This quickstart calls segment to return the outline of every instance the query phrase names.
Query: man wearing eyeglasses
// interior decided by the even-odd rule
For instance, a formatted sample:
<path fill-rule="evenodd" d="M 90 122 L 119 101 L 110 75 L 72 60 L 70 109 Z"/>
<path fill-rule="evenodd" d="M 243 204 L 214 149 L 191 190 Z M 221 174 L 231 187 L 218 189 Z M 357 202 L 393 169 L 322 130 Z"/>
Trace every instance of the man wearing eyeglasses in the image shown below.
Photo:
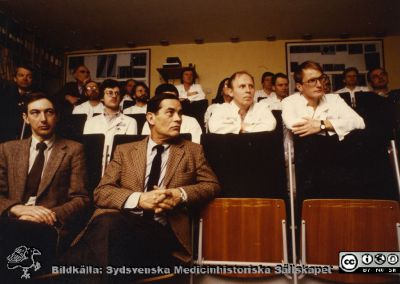
<path fill-rule="evenodd" d="M 122 98 L 120 91 L 119 84 L 117 81 L 111 79 L 107 79 L 100 85 L 100 98 L 104 105 L 104 109 L 103 113 L 87 120 L 85 124 L 83 134 L 104 134 L 105 138 L 103 154 L 103 171 L 111 155 L 114 136 L 118 134 L 122 134 L 133 135 L 137 134 L 137 125 L 136 120 L 121 113 L 119 105 Z"/>
<path fill-rule="evenodd" d="M 282 101 L 282 117 L 285 124 L 288 129 L 292 130 L 293 134 L 297 135 L 301 137 L 317 134 L 328 135 L 338 134 L 339 140 L 343 140 L 346 135 L 355 129 L 364 129 L 365 125 L 363 120 L 355 111 L 351 109 L 339 95 L 335 94 L 325 94 L 324 89 L 324 83 L 328 80 L 321 67 L 317 62 L 307 61 L 301 64 L 294 74 L 294 79 L 299 92 L 288 97 Z"/>

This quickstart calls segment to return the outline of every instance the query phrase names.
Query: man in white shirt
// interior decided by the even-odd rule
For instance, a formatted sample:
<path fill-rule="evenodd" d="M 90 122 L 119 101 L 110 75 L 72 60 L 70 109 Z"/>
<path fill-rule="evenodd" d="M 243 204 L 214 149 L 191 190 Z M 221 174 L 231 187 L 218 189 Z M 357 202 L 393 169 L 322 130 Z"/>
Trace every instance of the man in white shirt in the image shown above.
<path fill-rule="evenodd" d="M 327 79 L 321 67 L 317 62 L 307 61 L 301 64 L 294 75 L 296 86 L 299 92 L 288 97 L 282 101 L 282 118 L 287 128 L 291 130 L 296 135 L 302 137 L 315 134 L 330 135 L 338 134 L 339 140 L 344 139 L 345 135 L 355 129 L 364 129 L 365 125 L 363 119 L 350 107 L 345 102 L 338 94 L 325 94 L 323 86 Z"/>
<path fill-rule="evenodd" d="M 255 91 L 254 86 L 254 79 L 250 74 L 244 71 L 236 72 L 230 77 L 228 85 L 230 94 L 234 99 L 229 103 L 225 103 L 217 106 L 209 120 L 209 129 L 210 133 L 216 133 L 221 134 L 234 133 L 236 134 L 248 132 L 254 132 L 271 131 L 275 129 L 276 121 L 273 115 L 266 104 L 254 103 L 254 95 Z"/>
<path fill-rule="evenodd" d="M 191 68 L 185 68 L 182 70 L 181 77 L 181 84 L 177 85 L 176 86 L 177 89 L 179 93 L 179 99 L 183 100 L 196 101 L 205 99 L 205 93 L 204 93 L 200 84 L 196 84 L 195 82 L 198 76 L 195 70 Z"/>
<path fill-rule="evenodd" d="M 262 99 L 263 99 L 267 98 L 273 94 L 273 85 L 272 81 L 274 74 L 275 73 L 269 72 L 264 72 L 261 79 L 262 89 L 256 91 L 255 94 L 254 98 L 254 102 L 258 102 Z"/>
<path fill-rule="evenodd" d="M 180 130 L 180 133 L 190 133 L 192 137 L 192 142 L 194 142 L 200 144 L 200 137 L 201 139 L 202 130 L 199 124 L 195 118 L 189 116 L 183 115 L 182 116 L 182 122 Z M 156 88 L 155 93 L 156 96 L 162 94 L 172 94 L 178 97 L 178 92 L 175 86 L 171 84 L 161 84 Z M 143 135 L 149 135 L 150 133 L 150 128 L 148 123 L 147 121 L 144 125 L 142 132 Z"/>
<path fill-rule="evenodd" d="M 267 98 L 260 101 L 260 103 L 266 104 L 269 108 L 271 110 L 282 110 L 281 101 L 289 95 L 289 83 L 287 75 L 286 75 L 282 73 L 276 73 L 273 77 L 273 81 L 272 79 L 274 93 L 273 93 Z"/>
<path fill-rule="evenodd" d="M 356 106 L 355 95 L 356 92 L 368 92 L 369 88 L 366 86 L 358 86 L 358 78 L 359 72 L 357 68 L 353 67 L 349 67 L 344 70 L 343 75 L 344 79 L 343 80 L 345 87 L 341 89 L 336 91 L 337 94 L 344 93 L 350 93 L 350 97 L 352 106 Z"/>
<path fill-rule="evenodd" d="M 149 89 L 145 83 L 141 82 L 137 82 L 133 89 L 134 98 L 136 103 L 132 106 L 123 110 L 124 115 L 125 114 L 138 114 L 143 113 L 141 114 L 146 114 L 147 110 L 147 103 L 150 97 L 150 93 Z"/>
<path fill-rule="evenodd" d="M 90 81 L 85 84 L 84 88 L 84 92 L 85 96 L 89 99 L 85 102 L 74 107 L 72 114 L 86 114 L 87 118 L 91 118 L 95 114 L 103 113 L 104 106 L 103 105 L 100 100 L 99 92 L 99 88 L 97 83 L 93 81 Z"/>
<path fill-rule="evenodd" d="M 111 154 L 114 136 L 118 134 L 122 134 L 133 135 L 137 134 L 137 125 L 136 120 L 125 115 L 120 112 L 119 103 L 120 105 L 121 97 L 119 84 L 116 80 L 107 79 L 101 84 L 100 91 L 101 99 L 104 105 L 104 109 L 101 115 L 96 116 L 86 121 L 83 134 L 105 134 L 105 140 L 103 154 L 103 171 L 109 161 Z"/>

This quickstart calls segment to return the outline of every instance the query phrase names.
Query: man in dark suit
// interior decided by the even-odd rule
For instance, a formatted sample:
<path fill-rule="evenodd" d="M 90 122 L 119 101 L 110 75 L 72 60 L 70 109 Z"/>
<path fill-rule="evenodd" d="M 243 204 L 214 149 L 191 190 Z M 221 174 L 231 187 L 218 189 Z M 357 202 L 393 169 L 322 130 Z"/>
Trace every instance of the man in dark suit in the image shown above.
<path fill-rule="evenodd" d="M 26 65 L 18 65 L 15 70 L 13 81 L 0 80 L 0 86 L 1 100 L 3 108 L 0 114 L 0 142 L 3 142 L 20 138 L 23 127 L 22 113 L 24 97 L 33 91 L 33 72 L 32 68 Z"/>
<path fill-rule="evenodd" d="M 73 249 L 71 255 L 82 252 L 79 257 L 69 261 L 76 264 L 115 265 L 147 266 L 160 265 L 172 265 L 176 263 L 188 263 L 191 258 L 191 226 L 188 210 L 205 203 L 214 198 L 220 189 L 217 179 L 207 162 L 201 145 L 180 139 L 180 128 L 182 121 L 182 108 L 178 98 L 171 94 L 159 94 L 149 101 L 146 117 L 152 131 L 149 137 L 141 141 L 118 146 L 113 159 L 108 166 L 102 179 L 94 193 L 94 200 L 97 208 L 87 228 L 79 242 Z"/>
<path fill-rule="evenodd" d="M 57 121 L 57 115 L 55 106 L 51 97 L 42 93 L 33 93 L 26 96 L 25 107 L 23 114 L 25 122 L 31 126 L 32 137 L 24 140 L 10 141 L 0 145 L 0 240 L 1 244 L 0 253 L 1 257 L 0 261 L 1 269 L 6 268 L 5 259 L 18 245 L 31 246 L 41 250 L 43 257 L 49 259 L 54 253 L 54 249 L 68 246 L 77 230 L 77 224 L 83 219 L 89 200 L 86 190 L 85 177 L 86 172 L 83 147 L 78 143 L 56 137 L 54 133 Z"/>

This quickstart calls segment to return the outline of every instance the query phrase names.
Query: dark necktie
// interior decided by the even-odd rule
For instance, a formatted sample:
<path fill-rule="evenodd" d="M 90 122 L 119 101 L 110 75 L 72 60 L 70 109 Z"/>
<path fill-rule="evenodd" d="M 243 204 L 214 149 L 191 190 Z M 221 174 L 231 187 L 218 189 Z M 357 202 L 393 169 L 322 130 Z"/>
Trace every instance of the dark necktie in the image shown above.
<path fill-rule="evenodd" d="M 165 148 L 161 145 L 157 145 L 152 148 L 157 150 L 157 153 L 153 160 L 149 177 L 147 184 L 147 191 L 151 191 L 155 185 L 158 185 L 159 180 L 161 172 L 161 156 Z"/>
<path fill-rule="evenodd" d="M 36 196 L 41 179 L 45 158 L 44 157 L 44 152 L 47 147 L 47 145 L 43 142 L 39 142 L 41 143 L 37 143 L 36 148 L 38 151 L 38 153 L 35 160 L 33 165 L 28 175 L 23 201 L 25 203 L 28 201 L 31 196 Z"/>
<path fill-rule="evenodd" d="M 161 157 L 164 150 L 164 147 L 161 145 L 157 145 L 152 148 L 157 150 L 157 153 L 153 160 L 149 177 L 147 184 L 147 191 L 149 191 L 153 190 L 155 185 L 158 185 L 159 180 L 161 172 Z M 146 211 L 142 215 L 146 218 L 153 218 L 154 216 L 154 212 Z"/>

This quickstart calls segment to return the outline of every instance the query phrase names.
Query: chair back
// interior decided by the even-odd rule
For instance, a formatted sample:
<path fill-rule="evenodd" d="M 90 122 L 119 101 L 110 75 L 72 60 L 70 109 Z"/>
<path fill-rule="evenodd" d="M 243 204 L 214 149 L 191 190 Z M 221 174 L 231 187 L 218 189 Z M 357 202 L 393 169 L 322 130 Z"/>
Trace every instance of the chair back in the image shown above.
<path fill-rule="evenodd" d="M 303 261 L 309 264 L 314 264 L 339 265 L 339 252 L 352 251 L 399 251 L 399 237 L 397 233 L 397 225 L 400 221 L 400 211 L 398 201 L 378 200 L 369 200 L 355 199 L 351 200 L 341 199 L 328 200 L 318 199 L 313 200 L 305 200 L 303 204 L 302 215 L 303 224 L 302 229 L 303 235 L 302 246 L 302 255 Z M 339 274 L 335 273 L 331 275 L 322 274 L 317 276 L 326 279 L 338 281 L 341 283 L 374 283 L 393 282 L 398 276 L 393 277 L 374 274 L 362 275 L 364 274 Z"/>

